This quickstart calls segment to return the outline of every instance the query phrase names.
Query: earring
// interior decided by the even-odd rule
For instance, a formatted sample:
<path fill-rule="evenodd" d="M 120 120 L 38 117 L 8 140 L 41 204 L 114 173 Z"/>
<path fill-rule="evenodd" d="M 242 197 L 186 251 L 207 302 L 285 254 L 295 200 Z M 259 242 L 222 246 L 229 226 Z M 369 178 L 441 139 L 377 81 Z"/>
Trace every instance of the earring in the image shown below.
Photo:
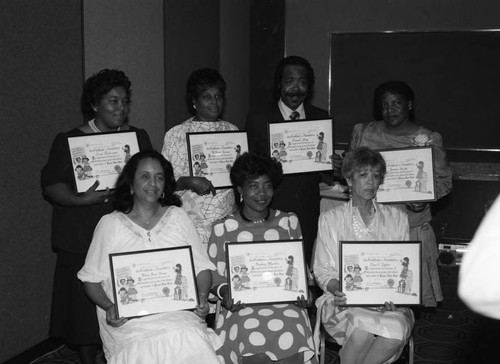
<path fill-rule="evenodd" d="M 132 188 L 132 186 L 130 190 L 130 195 L 133 196 L 134 192 Z"/>
<path fill-rule="evenodd" d="M 160 196 L 160 199 L 164 199 L 165 198 L 165 194 L 163 191 Z"/>
<path fill-rule="evenodd" d="M 243 195 L 240 194 L 240 203 L 243 203 Z"/>
<path fill-rule="evenodd" d="M 192 105 L 195 110 L 196 110 L 196 105 L 194 104 Z"/>
<path fill-rule="evenodd" d="M 352 200 L 352 186 L 350 185 L 349 184 L 348 189 L 349 200 Z"/>

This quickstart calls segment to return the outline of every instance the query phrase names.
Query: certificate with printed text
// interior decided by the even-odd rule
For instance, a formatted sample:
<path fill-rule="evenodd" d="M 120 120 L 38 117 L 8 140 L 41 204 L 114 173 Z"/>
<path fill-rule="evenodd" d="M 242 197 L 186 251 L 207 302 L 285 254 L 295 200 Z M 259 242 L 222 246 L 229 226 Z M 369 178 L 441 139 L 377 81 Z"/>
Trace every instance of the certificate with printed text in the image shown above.
<path fill-rule="evenodd" d="M 235 160 L 242 154 L 248 151 L 248 141 L 246 132 L 238 131 L 229 131 L 225 132 L 187 133 L 189 168 L 190 176 L 204 177 L 211 181 L 215 188 L 226 188 L 231 187 L 231 183 L 229 175 L 230 170 Z"/>
<path fill-rule="evenodd" d="M 99 185 L 96 190 L 100 191 L 108 189 L 114 189 L 118 178 L 125 164 L 135 153 L 139 152 L 139 148 L 137 136 L 135 131 L 127 132 L 102 133 L 77 136 L 71 136 L 67 138 L 74 179 L 76 194 L 85 192 L 97 181 L 99 181 Z"/>
<path fill-rule="evenodd" d="M 386 163 L 387 171 L 384 182 L 379 188 L 377 195 L 377 202 L 382 203 L 428 201 L 432 201 L 436 200 L 433 161 L 433 152 L 432 147 L 416 147 L 410 148 L 384 150 L 379 150 L 383 157 Z"/>
<path fill-rule="evenodd" d="M 340 273 L 339 278 L 342 292 L 346 294 L 346 306 L 379 306 L 391 301 L 396 305 L 420 305 L 422 301 L 421 286 L 421 241 L 340 241 Z"/>
<path fill-rule="evenodd" d="M 245 304 L 273 303 L 284 302 L 295 302 L 298 296 L 308 297 L 307 274 L 303 251 L 302 240 L 285 240 L 280 241 L 233 243 L 226 243 L 227 274 L 230 297 L 236 302 L 240 301 Z"/>
<path fill-rule="evenodd" d="M 109 256 L 112 278 L 114 297 L 118 317 L 136 317 L 170 311 L 193 309 L 198 305 L 198 296 L 192 254 L 190 245 L 181 247 L 149 250 L 110 254 Z"/>
<path fill-rule="evenodd" d="M 333 124 L 332 119 L 326 119 L 322 120 L 308 120 L 268 123 L 269 143 L 269 153 L 271 157 L 282 164 L 284 174 L 290 174 L 332 170 L 332 157 L 334 153 L 333 136 Z"/>

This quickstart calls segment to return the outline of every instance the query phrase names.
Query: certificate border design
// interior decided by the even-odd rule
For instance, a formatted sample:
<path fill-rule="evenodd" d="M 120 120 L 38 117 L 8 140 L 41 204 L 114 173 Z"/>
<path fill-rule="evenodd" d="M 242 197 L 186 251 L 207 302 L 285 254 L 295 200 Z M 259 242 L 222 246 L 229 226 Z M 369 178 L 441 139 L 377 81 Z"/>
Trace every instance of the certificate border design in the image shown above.
<path fill-rule="evenodd" d="M 262 250 L 262 246 L 270 245 L 270 251 L 278 251 L 283 252 L 283 259 L 293 254 L 295 262 L 301 261 L 300 267 L 298 288 L 304 287 L 303 292 L 299 291 L 293 291 L 293 294 L 289 293 L 284 294 L 283 291 L 292 292 L 291 290 L 282 289 L 286 283 L 281 286 L 281 279 L 278 283 L 275 276 L 274 281 L 279 288 L 271 287 L 266 287 L 266 293 L 265 298 L 254 289 L 252 292 L 252 301 L 241 302 L 248 305 L 268 304 L 287 303 L 296 302 L 298 296 L 304 295 L 306 301 L 309 297 L 307 266 L 304 257 L 303 240 L 278 240 L 276 241 L 237 242 L 230 242 L 226 244 L 226 258 L 227 280 L 230 297 L 236 302 L 241 298 L 237 291 L 232 286 L 232 281 L 234 276 L 231 261 L 232 254 L 241 255 L 243 254 L 248 255 L 252 252 L 252 248 L 259 246 L 259 250 Z M 284 246 L 282 250 L 279 249 L 278 245 Z M 269 294 L 269 289 L 273 290 L 273 294 Z"/>
<path fill-rule="evenodd" d="M 395 305 L 410 306 L 420 306 L 422 303 L 422 274 L 421 270 L 422 258 L 422 245 L 421 241 L 340 241 L 339 248 L 339 281 L 340 285 L 339 290 L 346 294 L 347 302 L 344 306 L 378 306 L 382 305 L 386 302 L 392 301 Z M 389 287 L 382 292 L 384 295 L 377 300 L 370 298 L 370 290 L 356 290 L 355 294 L 359 301 L 353 300 L 353 294 L 344 288 L 344 279 L 347 274 L 347 266 L 345 262 L 344 255 L 347 245 L 356 246 L 356 250 L 362 251 L 362 255 L 371 249 L 383 250 L 386 254 L 389 250 L 388 245 L 393 245 L 399 248 L 406 245 L 408 249 L 412 249 L 411 256 L 418 256 L 417 262 L 411 261 L 412 277 L 418 277 L 418 288 L 416 294 L 406 293 L 403 286 L 397 285 L 394 281 L 394 287 Z M 401 294 L 404 294 L 406 300 L 398 300 L 398 298 L 402 298 Z"/>
<path fill-rule="evenodd" d="M 198 290 L 195 273 L 191 246 L 187 245 L 185 246 L 175 247 L 125 252 L 109 254 L 109 258 L 113 291 L 113 295 L 117 317 L 120 317 L 120 307 L 114 265 L 115 267 L 114 261 L 126 257 L 130 258 L 130 265 L 134 265 L 134 257 L 142 254 L 151 255 L 151 259 L 156 258 L 157 261 L 161 260 L 162 256 L 167 255 L 173 251 L 181 252 L 184 251 L 183 271 L 188 269 L 191 275 L 186 277 L 188 279 L 187 284 L 194 287 L 195 301 L 186 301 L 182 307 L 173 309 L 173 311 L 182 310 L 190 310 L 195 308 L 199 303 Z M 158 310 L 153 312 L 141 313 L 141 303 L 138 302 L 133 304 L 137 306 L 136 315 L 125 316 L 128 318 L 140 317 L 148 315 L 172 311 L 169 307 L 165 307 L 165 310 Z"/>
<path fill-rule="evenodd" d="M 331 146 L 331 154 L 335 154 L 334 133 L 334 126 L 333 119 L 330 118 L 326 119 L 313 119 L 289 121 L 273 122 L 268 122 L 268 136 L 267 134 L 269 155 L 272 157 L 273 150 L 271 136 L 281 130 L 286 130 L 289 125 L 297 125 L 301 124 L 304 128 L 309 125 L 325 123 L 329 123 L 328 127 L 331 131 L 331 133 L 324 136 L 326 144 Z M 318 163 L 314 166 L 317 168 L 312 168 L 305 170 L 298 170 L 294 168 L 293 163 L 282 163 L 283 170 L 283 174 L 287 175 L 290 174 L 300 174 L 312 172 L 331 171 L 332 169 L 332 163 L 327 161 L 326 163 Z M 319 125 L 318 130 L 321 130 L 321 125 Z M 327 156 L 328 160 L 331 156 Z"/>
<path fill-rule="evenodd" d="M 390 192 L 383 193 L 387 196 L 385 199 L 379 195 L 380 189 L 377 195 L 377 202 L 382 203 L 391 203 L 420 202 L 431 202 L 436 200 L 436 185 L 434 169 L 434 149 L 430 146 L 426 146 L 422 147 L 413 147 L 390 149 L 382 149 L 378 150 L 384 158 L 384 160 L 386 159 L 385 154 L 394 154 L 403 153 L 409 151 L 415 151 L 415 154 L 426 153 L 430 153 L 424 158 L 426 162 L 430 163 L 431 167 L 426 169 L 431 172 L 431 176 L 428 176 L 428 180 L 432 181 L 433 190 L 429 197 L 425 199 L 414 199 L 408 198 L 408 199 L 392 197 L 392 200 Z"/>
<path fill-rule="evenodd" d="M 230 137 L 238 140 L 235 144 L 241 145 L 241 149 L 240 154 L 243 154 L 244 152 L 248 152 L 248 139 L 246 131 L 232 130 L 234 131 L 208 132 L 194 132 L 186 133 L 186 135 L 188 154 L 189 170 L 190 176 L 193 176 L 193 168 L 192 145 L 195 139 L 199 136 L 220 136 L 221 141 L 227 139 L 230 134 L 232 134 Z M 206 178 L 211 181 L 216 189 L 223 189 L 232 187 L 229 176 L 229 169 L 227 172 L 227 184 L 218 184 L 211 180 L 209 175 L 202 175 Z"/>
<path fill-rule="evenodd" d="M 78 195 L 85 193 L 87 189 L 79 190 L 79 186 L 77 173 L 75 170 L 75 166 L 74 161 L 77 155 L 73 155 L 71 145 L 71 141 L 77 140 L 77 139 L 83 142 L 77 144 L 84 144 L 86 140 L 88 144 L 91 143 L 93 139 L 102 139 L 108 136 L 114 137 L 120 135 L 129 135 L 132 139 L 132 135 L 135 136 L 131 149 L 136 150 L 136 153 L 140 150 L 139 145 L 138 139 L 136 131 L 126 130 L 127 131 L 109 132 L 99 133 L 79 135 L 72 136 L 68 136 L 66 143 L 71 165 L 73 185 L 75 193 Z M 110 187 L 105 184 L 101 183 L 96 189 L 96 191 L 103 191 L 107 189 L 114 190 L 115 186 Z M 123 162 L 121 168 L 127 163 Z M 95 179 L 93 183 L 99 179 L 97 178 L 93 178 Z M 117 172 L 116 179 L 119 175 Z M 134 153 L 129 155 L 132 156 Z"/>

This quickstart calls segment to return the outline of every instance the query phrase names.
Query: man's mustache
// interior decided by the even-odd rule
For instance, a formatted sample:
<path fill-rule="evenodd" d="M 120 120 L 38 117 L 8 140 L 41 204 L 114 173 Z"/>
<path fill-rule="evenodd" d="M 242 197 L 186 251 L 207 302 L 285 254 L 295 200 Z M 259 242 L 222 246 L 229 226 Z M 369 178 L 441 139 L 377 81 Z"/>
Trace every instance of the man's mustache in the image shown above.
<path fill-rule="evenodd" d="M 285 92 L 285 96 L 292 97 L 305 97 L 307 94 L 304 92 L 297 91 L 295 92 Z"/>

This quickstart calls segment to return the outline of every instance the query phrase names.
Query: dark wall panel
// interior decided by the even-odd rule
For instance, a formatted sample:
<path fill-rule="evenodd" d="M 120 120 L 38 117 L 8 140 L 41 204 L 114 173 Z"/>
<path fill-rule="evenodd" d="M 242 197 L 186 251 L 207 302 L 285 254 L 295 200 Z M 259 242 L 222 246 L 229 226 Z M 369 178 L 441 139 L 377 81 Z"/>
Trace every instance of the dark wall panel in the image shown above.
<path fill-rule="evenodd" d="M 190 73 L 198 68 L 209 67 L 219 70 L 219 52 L 220 42 L 219 29 L 220 9 L 219 0 L 197 1 L 165 0 L 164 4 L 165 78 L 166 131 L 185 120 L 190 116 L 185 100 L 186 90 L 185 86 Z"/>
<path fill-rule="evenodd" d="M 273 98 L 274 72 L 278 62 L 285 56 L 285 0 L 267 0 L 265 1 L 252 1 L 250 8 L 250 100 L 249 108 L 250 112 L 261 109 L 265 109 L 274 102 Z"/>
<path fill-rule="evenodd" d="M 499 148 L 500 144 L 498 136 L 494 133 L 485 133 L 485 130 L 494 130 L 500 114 L 495 105 L 499 96 L 497 88 L 500 81 L 500 31 L 454 31 L 450 32 L 339 33 L 331 35 L 331 68 L 332 80 L 331 97 L 332 103 L 331 108 L 336 128 L 337 143 L 345 143 L 349 141 L 354 123 L 373 121 L 372 114 L 373 89 L 381 83 L 390 80 L 399 80 L 407 82 L 415 92 L 415 111 L 416 122 L 439 132 L 443 135 L 446 147 L 451 148 Z"/>
<path fill-rule="evenodd" d="M 70 129 L 82 122 L 79 106 L 82 83 L 81 0 L 0 0 L 0 109 L 2 114 L 0 126 L 2 178 L 0 184 L 0 220 L 2 224 L 0 235 L 0 289 L 2 296 L 0 303 L 0 363 L 47 338 L 55 254 L 51 251 L 50 238 L 51 206 L 42 198 L 40 184 L 40 171 L 46 160 L 52 140 L 57 132 Z"/>

